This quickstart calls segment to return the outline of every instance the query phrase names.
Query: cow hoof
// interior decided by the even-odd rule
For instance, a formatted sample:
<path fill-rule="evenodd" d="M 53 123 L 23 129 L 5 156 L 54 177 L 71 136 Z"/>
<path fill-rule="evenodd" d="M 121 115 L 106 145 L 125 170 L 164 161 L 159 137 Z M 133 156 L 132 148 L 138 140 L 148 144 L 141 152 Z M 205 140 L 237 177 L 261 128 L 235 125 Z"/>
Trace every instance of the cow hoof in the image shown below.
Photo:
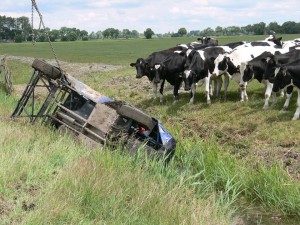
<path fill-rule="evenodd" d="M 293 117 L 292 120 L 294 121 L 300 119 L 297 117 Z"/>
<path fill-rule="evenodd" d="M 210 105 L 211 104 L 211 100 L 207 101 L 207 104 Z"/>
<path fill-rule="evenodd" d="M 281 111 L 286 112 L 287 111 L 287 107 L 283 107 Z"/>
<path fill-rule="evenodd" d="M 269 106 L 264 106 L 263 109 L 265 110 L 269 109 Z"/>

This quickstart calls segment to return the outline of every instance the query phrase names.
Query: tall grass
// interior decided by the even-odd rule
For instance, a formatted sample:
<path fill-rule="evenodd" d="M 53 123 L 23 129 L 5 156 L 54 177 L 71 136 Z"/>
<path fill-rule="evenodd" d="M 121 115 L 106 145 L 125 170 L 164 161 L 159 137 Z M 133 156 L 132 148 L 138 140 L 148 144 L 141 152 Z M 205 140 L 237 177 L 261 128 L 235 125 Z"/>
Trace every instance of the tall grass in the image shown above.
<path fill-rule="evenodd" d="M 52 223 L 57 224 L 128 224 L 228 224 L 228 219 L 224 218 L 224 214 L 218 211 L 213 201 L 196 198 L 193 190 L 187 186 L 183 186 L 176 182 L 169 182 L 163 177 L 153 176 L 153 171 L 149 174 L 146 167 L 139 169 L 126 157 L 105 152 L 96 152 L 89 158 L 83 158 L 73 164 L 61 174 L 54 187 L 50 187 L 49 193 L 45 197 L 47 204 L 41 206 L 39 210 L 30 215 L 25 223 L 42 224 Z"/>

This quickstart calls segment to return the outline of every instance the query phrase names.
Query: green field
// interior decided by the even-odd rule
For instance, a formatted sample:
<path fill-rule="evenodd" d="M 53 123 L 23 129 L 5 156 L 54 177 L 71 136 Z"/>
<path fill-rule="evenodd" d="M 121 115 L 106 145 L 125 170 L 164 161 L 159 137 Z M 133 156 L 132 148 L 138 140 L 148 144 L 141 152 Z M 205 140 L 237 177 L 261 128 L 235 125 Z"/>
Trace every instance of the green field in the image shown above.
<path fill-rule="evenodd" d="M 102 40 L 83 42 L 56 42 L 52 43 L 55 51 L 59 59 L 71 62 L 96 63 L 100 63 L 118 65 L 127 65 L 132 61 L 139 57 L 146 57 L 153 52 L 169 48 L 181 43 L 188 43 L 197 40 L 195 36 L 190 38 L 174 38 L 152 39 L 149 40 L 143 39 L 113 40 Z M 0 43 L 0 55 L 7 54 L 21 56 L 29 56 L 39 58 L 53 58 L 52 50 L 48 42 L 32 44 L 32 42 L 15 44 L 15 43 Z M 218 37 L 219 44 L 223 44 L 238 41 L 243 41 L 262 40 L 266 38 L 266 36 L 240 36 Z M 296 35 L 282 35 L 284 41 L 300 37 Z"/>
<path fill-rule="evenodd" d="M 121 69 L 110 71 L 87 71 L 77 77 L 96 90 L 110 97 L 126 101 L 141 108 L 150 115 L 159 119 L 176 138 L 177 146 L 175 157 L 168 167 L 164 168 L 158 163 L 143 163 L 138 159 L 131 159 L 116 152 L 104 151 L 88 152 L 85 146 L 73 141 L 72 137 L 38 125 L 31 126 L 23 119 L 12 121 L 9 117 L 17 102 L 17 90 L 24 86 L 32 72 L 30 64 L 11 59 L 8 63 L 12 71 L 16 88 L 14 95 L 10 97 L 0 91 L 0 172 L 0 224 L 187 224 L 232 224 L 232 220 L 243 219 L 251 224 L 258 224 L 259 219 L 265 224 L 273 224 L 271 217 L 276 215 L 282 218 L 281 224 L 297 224 L 300 214 L 300 141 L 299 137 L 300 121 L 291 121 L 296 108 L 296 94 L 294 94 L 288 112 L 280 112 L 285 99 L 279 99 L 278 103 L 267 110 L 262 110 L 264 94 L 263 85 L 255 81 L 250 82 L 248 90 L 249 102 L 240 103 L 236 83 L 231 82 L 226 102 L 220 97 L 212 97 L 212 105 L 206 105 L 203 87 L 197 89 L 195 104 L 189 105 L 189 93 L 180 93 L 180 100 L 174 105 L 172 91 L 167 87 L 164 104 L 160 104 L 158 99 L 152 99 L 151 86 L 146 79 L 137 80 L 135 76 L 136 70 L 128 65 L 140 57 L 145 57 L 152 52 L 168 48 L 180 43 L 192 42 L 195 38 L 172 38 L 167 39 L 105 40 L 81 42 L 52 43 L 59 60 L 71 63 L 98 63 L 106 65 L 121 65 Z M 53 59 L 53 55 L 48 43 L 38 43 L 34 46 L 30 43 L 0 43 L 0 55 Z M 238 37 L 219 37 L 220 44 L 243 40 L 261 40 L 266 36 L 242 36 Z M 284 35 L 283 40 L 299 38 L 295 35 Z"/>

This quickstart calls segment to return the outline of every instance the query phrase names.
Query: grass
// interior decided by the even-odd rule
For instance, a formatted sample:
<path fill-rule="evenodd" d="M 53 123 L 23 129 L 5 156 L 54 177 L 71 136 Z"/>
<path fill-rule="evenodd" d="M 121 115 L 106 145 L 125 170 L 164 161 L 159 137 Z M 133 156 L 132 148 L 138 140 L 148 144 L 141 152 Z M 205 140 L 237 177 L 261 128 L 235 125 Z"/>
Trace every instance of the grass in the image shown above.
<path fill-rule="evenodd" d="M 25 224 L 96 224 L 124 224 L 229 224 L 234 212 L 240 207 L 241 201 L 246 201 L 248 205 L 262 206 L 271 215 L 278 214 L 299 216 L 299 201 L 300 197 L 298 175 L 300 171 L 300 163 L 297 157 L 300 153 L 299 129 L 300 125 L 298 121 L 291 121 L 295 108 L 295 98 L 290 105 L 290 110 L 286 113 L 279 113 L 284 100 L 280 99 L 278 104 L 267 110 L 262 110 L 263 102 L 263 86 L 256 81 L 251 82 L 248 90 L 249 102 L 240 103 L 236 85 L 231 83 L 226 101 L 218 97 L 213 97 L 211 105 L 206 105 L 202 87 L 197 89 L 195 105 L 188 105 L 189 93 L 180 93 L 180 100 L 174 105 L 171 90 L 166 90 L 164 104 L 152 99 L 150 86 L 144 78 L 135 80 L 135 70 L 128 66 L 131 61 L 150 52 L 170 47 L 177 43 L 186 43 L 192 39 L 156 39 L 154 40 L 128 40 L 63 43 L 54 43 L 61 55 L 60 59 L 71 62 L 92 62 L 124 65 L 121 69 L 115 71 L 86 73 L 80 76 L 80 80 L 107 96 L 130 102 L 161 121 L 175 137 L 178 143 L 175 156 L 169 167 L 165 169 L 159 165 L 149 162 L 145 165 L 138 160 L 134 160 L 109 151 L 88 153 L 84 146 L 74 143 L 70 137 L 61 135 L 44 127 L 30 126 L 23 120 L 11 121 L 8 118 L 16 103 L 16 97 L 7 97 L 1 91 L 0 102 L 1 125 L 0 134 L 4 141 L 0 142 L 1 151 L 5 149 L 0 162 L 3 180 L 1 186 L 0 206 L 8 204 L 10 210 L 4 218 L 4 222 L 21 220 Z M 37 51 L 28 51 L 32 46 L 24 44 L 0 44 L 9 54 L 26 55 L 32 57 L 38 57 Z M 9 61 L 16 83 L 22 84 L 31 73 L 31 68 L 14 61 Z M 38 43 L 36 47 L 42 48 L 39 54 L 47 59 L 47 43 Z M 14 196 L 19 192 L 15 185 L 21 183 L 22 197 L 14 204 Z M 220 37 L 220 41 L 225 42 L 237 41 L 239 37 Z M 31 185 L 38 187 L 34 197 L 24 190 L 30 189 Z M 26 185 L 22 182 L 23 171 L 26 171 Z M 30 207 L 30 203 L 36 204 L 34 210 L 23 210 Z M 296 224 L 297 219 L 288 223 Z"/>
<path fill-rule="evenodd" d="M 117 65 L 128 65 L 140 57 L 146 57 L 153 52 L 169 48 L 181 43 L 186 43 L 196 41 L 196 37 L 192 37 L 188 38 L 173 38 L 151 39 L 150 40 L 142 39 L 114 40 L 76 41 L 78 42 L 56 42 L 52 43 L 56 54 L 59 60 L 82 63 L 99 63 Z M 34 45 L 30 42 L 25 43 L 0 43 L 1 50 L 0 54 L 6 54 L 20 56 L 29 56 L 37 58 L 54 58 L 52 51 L 48 42 L 41 43 L 37 43 Z M 262 40 L 266 38 L 265 34 L 260 36 L 238 36 L 218 37 L 219 44 L 223 44 L 243 40 L 247 41 L 258 40 Z M 283 40 L 298 38 L 300 36 L 294 35 L 282 35 Z"/>
<path fill-rule="evenodd" d="M 24 119 L 13 121 L 8 118 L 16 99 L 5 96 L 3 92 L 0 92 L 1 102 L 1 110 L 0 133 L 1 137 L 0 172 L 0 224 L 150 224 L 204 224 L 208 221 L 212 224 L 229 224 L 228 211 L 224 212 L 221 207 L 215 204 L 212 194 L 210 199 L 198 198 L 194 189 L 177 181 L 185 178 L 177 172 L 173 166 L 163 172 L 164 168 L 162 164 L 150 162 L 146 163 L 138 159 L 132 159 L 117 152 L 112 152 L 108 150 L 90 152 L 84 145 L 74 141 L 71 137 L 65 134 L 61 134 L 46 127 L 42 127 L 38 125 L 29 125 Z"/>

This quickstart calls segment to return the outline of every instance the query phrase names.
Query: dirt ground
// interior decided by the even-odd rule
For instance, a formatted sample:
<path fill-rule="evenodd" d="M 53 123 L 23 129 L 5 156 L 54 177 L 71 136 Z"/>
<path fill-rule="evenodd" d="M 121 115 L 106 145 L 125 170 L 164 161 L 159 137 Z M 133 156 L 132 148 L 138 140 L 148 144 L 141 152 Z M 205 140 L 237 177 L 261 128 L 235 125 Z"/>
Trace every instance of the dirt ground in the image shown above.
<path fill-rule="evenodd" d="M 61 61 L 59 61 L 60 65 L 62 69 L 70 74 L 75 77 L 88 72 L 105 71 L 116 70 L 121 68 L 121 66 L 109 65 L 100 64 L 92 63 L 72 63 Z M 35 59 L 31 57 L 17 56 L 7 56 L 7 60 L 12 60 L 19 61 L 22 63 L 26 63 L 31 65 L 34 60 Z M 48 63 L 52 65 L 57 66 L 57 62 L 53 59 L 54 60 L 46 60 Z M 1 58 L 5 57 L 2 55 L 0 55 L 0 59 Z"/>

